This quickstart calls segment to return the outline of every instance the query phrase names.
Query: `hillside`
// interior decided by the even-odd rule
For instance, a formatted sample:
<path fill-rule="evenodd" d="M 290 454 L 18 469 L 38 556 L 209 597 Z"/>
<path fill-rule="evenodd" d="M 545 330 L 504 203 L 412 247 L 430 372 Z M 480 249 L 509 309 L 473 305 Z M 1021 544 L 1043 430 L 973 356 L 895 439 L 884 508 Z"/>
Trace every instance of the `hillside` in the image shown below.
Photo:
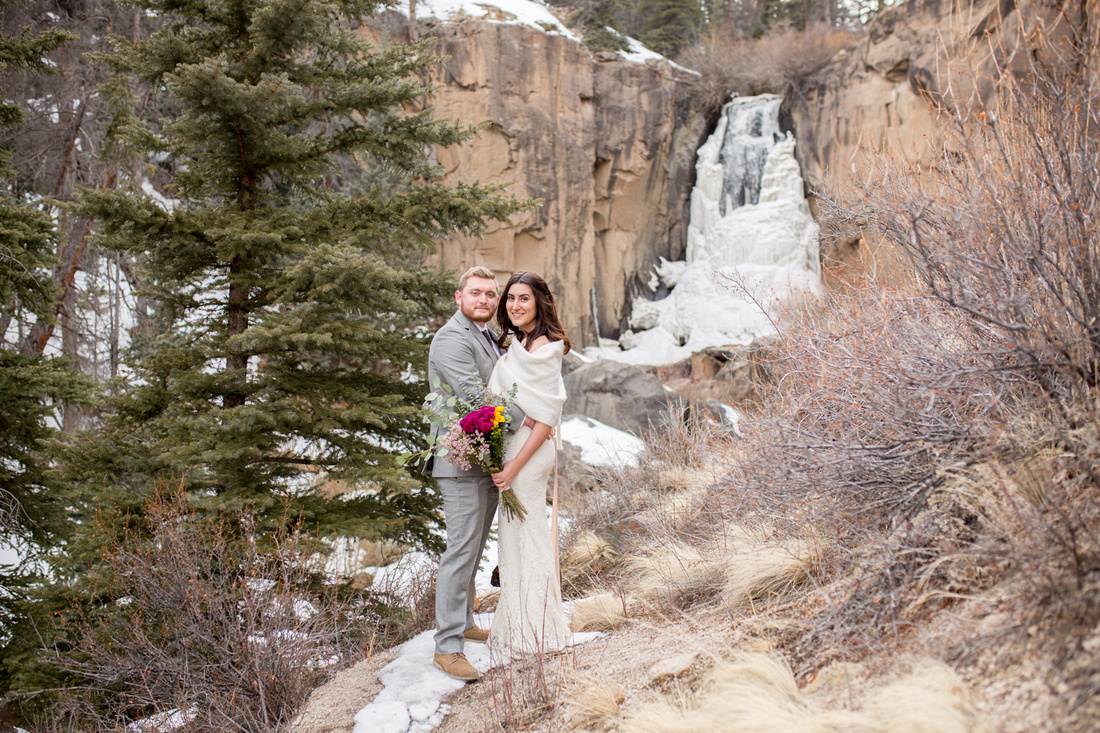
<path fill-rule="evenodd" d="M 574 549 L 566 554 L 565 578 L 571 595 L 584 598 L 573 612 L 574 622 L 607 634 L 558 654 L 495 667 L 479 681 L 445 697 L 440 733 L 470 733 L 494 730 L 570 731 L 585 730 L 652 731 L 723 730 L 782 731 L 1089 731 L 1096 724 L 1099 632 L 1081 621 L 1053 623 L 1034 604 L 1033 576 L 961 560 L 958 535 L 931 533 L 929 515 L 917 522 L 941 557 L 923 566 L 914 586 L 889 597 L 872 593 L 866 582 L 899 560 L 890 537 L 862 547 L 835 545 L 820 534 L 791 535 L 787 519 L 771 519 L 724 479 L 745 454 L 746 444 L 704 432 L 677 436 L 695 448 L 670 457 L 668 442 L 650 452 L 648 466 L 607 476 L 601 499 L 574 497 L 567 508 L 590 519 L 616 520 L 596 531 L 635 553 L 620 555 L 589 531 L 573 530 Z M 398 656 L 393 648 L 368 657 L 315 691 L 293 732 L 336 733 L 355 729 L 354 718 L 384 687 L 377 675 Z M 730 501 L 741 503 L 742 520 L 712 529 L 715 512 L 727 513 Z M 1095 603 L 1094 586 L 1060 602 L 1082 610 Z M 366 716 L 357 730 L 404 730 Z M 474 651 L 471 658 L 488 666 L 486 654 Z"/>
<path fill-rule="evenodd" d="M 835 287 L 818 299 L 776 313 L 780 335 L 760 353 L 756 399 L 745 403 L 741 439 L 698 420 L 653 437 L 641 467 L 602 472 L 593 486 L 568 498 L 563 575 L 576 629 L 605 629 L 606 635 L 556 655 L 513 662 L 447 698 L 436 730 L 657 731 L 1093 731 L 1100 720 L 1100 413 L 1097 400 L 1100 186 L 1097 182 L 1097 26 L 1083 5 L 1035 5 L 1015 18 L 1018 45 L 1000 48 L 1007 73 L 991 85 L 983 65 L 958 66 L 956 88 L 986 89 L 967 106 L 937 110 L 943 148 L 918 161 L 884 151 L 825 220 L 837 230 L 859 227 L 893 268 L 889 280 L 837 266 Z M 317 691 L 295 731 L 351 731 L 353 714 L 380 690 L 377 674 L 395 657 L 391 649 L 364 660 Z"/>

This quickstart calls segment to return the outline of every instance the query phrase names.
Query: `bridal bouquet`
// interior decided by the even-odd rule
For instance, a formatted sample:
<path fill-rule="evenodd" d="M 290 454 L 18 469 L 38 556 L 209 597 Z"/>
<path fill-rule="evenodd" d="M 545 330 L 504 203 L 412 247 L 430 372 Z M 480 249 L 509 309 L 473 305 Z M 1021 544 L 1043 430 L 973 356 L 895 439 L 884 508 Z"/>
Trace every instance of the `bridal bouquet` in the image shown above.
<path fill-rule="evenodd" d="M 445 399 L 436 392 L 430 394 L 424 409 L 430 421 L 446 428 L 435 445 L 430 447 L 425 453 L 435 452 L 436 456 L 445 456 L 450 463 L 465 471 L 479 466 L 491 474 L 502 470 L 504 459 L 505 426 L 510 422 L 508 407 L 515 393 L 514 389 L 505 397 L 486 390 L 481 404 L 470 404 L 452 394 Z M 525 519 L 526 509 L 511 489 L 501 490 L 501 509 L 512 519 Z"/>
<path fill-rule="evenodd" d="M 476 465 L 491 473 L 499 472 L 503 467 L 504 436 L 503 429 L 507 421 L 504 407 L 487 404 L 479 407 L 460 417 L 455 417 L 448 426 L 447 431 L 438 444 L 447 449 L 447 456 L 450 463 L 464 470 L 470 470 Z"/>
<path fill-rule="evenodd" d="M 445 449 L 448 462 L 464 470 L 478 466 L 493 474 L 502 470 L 504 461 L 504 426 L 510 421 L 505 404 L 501 405 L 491 403 L 480 406 L 452 419 L 445 434 L 439 441 L 439 446 Z M 500 494 L 502 511 L 507 513 L 511 519 L 525 519 L 526 509 L 511 489 L 503 489 Z"/>

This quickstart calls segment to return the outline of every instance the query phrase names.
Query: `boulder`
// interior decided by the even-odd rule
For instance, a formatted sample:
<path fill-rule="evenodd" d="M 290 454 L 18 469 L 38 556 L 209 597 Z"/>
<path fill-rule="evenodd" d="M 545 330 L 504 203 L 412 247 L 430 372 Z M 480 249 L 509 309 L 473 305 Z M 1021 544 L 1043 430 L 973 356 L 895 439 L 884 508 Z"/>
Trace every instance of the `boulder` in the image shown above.
<path fill-rule="evenodd" d="M 601 470 L 586 463 L 581 458 L 581 450 L 577 447 L 568 442 L 563 441 L 562 448 L 557 454 L 558 468 L 559 494 L 566 492 L 584 492 L 595 488 L 601 483 Z M 548 486 L 548 494 L 550 490 Z"/>
<path fill-rule="evenodd" d="M 688 402 L 680 395 L 666 388 L 654 374 L 637 366 L 606 360 L 598 360 L 572 370 L 565 378 L 567 400 L 563 410 L 564 414 L 580 414 L 615 428 L 640 436 L 668 424 L 672 420 L 682 420 Z"/>

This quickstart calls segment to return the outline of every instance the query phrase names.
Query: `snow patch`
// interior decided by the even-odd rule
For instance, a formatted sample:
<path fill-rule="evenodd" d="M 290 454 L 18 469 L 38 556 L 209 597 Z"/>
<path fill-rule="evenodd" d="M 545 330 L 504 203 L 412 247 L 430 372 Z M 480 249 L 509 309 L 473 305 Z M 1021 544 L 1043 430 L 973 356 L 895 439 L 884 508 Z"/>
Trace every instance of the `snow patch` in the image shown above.
<path fill-rule="evenodd" d="M 579 43 L 580 39 L 567 28 L 553 15 L 545 4 L 528 0 L 493 0 L 489 2 L 473 0 L 416 0 L 414 10 L 415 16 L 420 19 L 431 17 L 447 22 L 457 22 L 470 19 L 504 24 L 523 25 L 539 29 L 547 33 L 556 33 Z M 409 16 L 409 4 L 407 0 L 394 6 L 394 10 Z"/>
<path fill-rule="evenodd" d="M 563 421 L 561 425 L 561 434 L 563 442 L 567 442 L 581 451 L 580 459 L 592 467 L 632 467 L 638 465 L 638 460 L 645 449 L 645 443 L 634 435 L 609 426 L 587 417 L 577 416 Z"/>
<path fill-rule="evenodd" d="M 426 733 L 439 725 L 452 707 L 444 701 L 447 696 L 464 687 L 465 683 L 447 676 L 433 666 L 434 650 L 434 631 L 429 629 L 398 647 L 398 657 L 377 674 L 384 687 L 374 700 L 356 714 L 353 733 Z M 508 661 L 490 653 L 489 647 L 483 644 L 469 643 L 463 648 L 468 660 L 481 674 Z M 600 632 L 579 632 L 572 635 L 570 646 L 593 640 L 605 635 Z M 475 622 L 481 628 L 491 628 L 493 613 L 476 615 Z M 567 604 L 567 614 L 572 604 Z"/>

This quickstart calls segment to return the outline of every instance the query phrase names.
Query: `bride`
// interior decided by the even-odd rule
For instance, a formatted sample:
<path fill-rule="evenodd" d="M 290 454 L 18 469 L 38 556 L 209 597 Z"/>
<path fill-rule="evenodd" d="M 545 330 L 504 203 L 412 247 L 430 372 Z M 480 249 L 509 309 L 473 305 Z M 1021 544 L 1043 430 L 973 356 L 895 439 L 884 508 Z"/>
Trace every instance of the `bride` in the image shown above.
<path fill-rule="evenodd" d="M 496 365 L 488 383 L 493 393 L 506 394 L 516 385 L 515 404 L 536 422 L 534 427 L 520 427 L 507 442 L 503 469 L 491 477 L 500 491 L 513 490 L 527 511 L 525 519 L 511 518 L 501 511 L 497 528 L 501 592 L 488 639 L 493 650 L 510 656 L 558 649 L 569 643 L 570 631 L 563 612 L 557 568 L 545 512 L 547 480 L 556 460 L 556 450 L 548 439 L 559 426 L 565 391 L 561 371 L 563 357 L 571 346 L 558 317 L 554 299 L 545 280 L 532 272 L 521 271 L 512 276 L 502 292 L 497 311 L 501 347 L 512 336 L 512 345 Z"/>

